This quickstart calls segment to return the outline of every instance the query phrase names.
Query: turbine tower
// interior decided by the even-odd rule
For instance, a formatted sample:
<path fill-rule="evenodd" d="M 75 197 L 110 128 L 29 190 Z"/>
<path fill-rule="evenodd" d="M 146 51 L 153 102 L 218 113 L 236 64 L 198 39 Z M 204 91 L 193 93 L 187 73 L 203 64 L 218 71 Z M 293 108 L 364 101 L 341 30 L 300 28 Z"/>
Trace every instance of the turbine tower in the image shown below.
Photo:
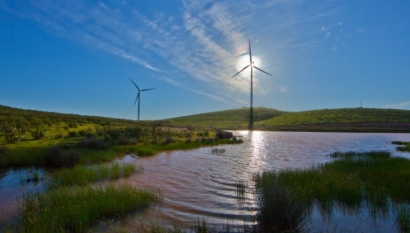
<path fill-rule="evenodd" d="M 253 68 L 254 68 L 264 73 L 272 76 L 271 74 L 259 68 L 254 65 L 254 61 L 252 60 L 251 45 L 250 38 L 249 41 L 249 50 L 250 64 L 246 66 L 241 70 L 233 76 L 231 78 L 235 77 L 236 76 L 243 71 L 249 67 L 251 67 L 251 71 L 250 90 L 250 115 L 249 126 L 249 130 L 253 130 L 253 71 L 254 73 Z"/>
<path fill-rule="evenodd" d="M 130 80 L 135 86 L 138 90 L 138 93 L 134 103 L 134 107 L 136 103 L 138 100 L 138 122 L 140 119 L 140 93 L 143 91 L 147 91 L 152 90 L 157 88 L 141 89 L 139 88 L 134 81 L 130 78 L 129 78 Z"/>

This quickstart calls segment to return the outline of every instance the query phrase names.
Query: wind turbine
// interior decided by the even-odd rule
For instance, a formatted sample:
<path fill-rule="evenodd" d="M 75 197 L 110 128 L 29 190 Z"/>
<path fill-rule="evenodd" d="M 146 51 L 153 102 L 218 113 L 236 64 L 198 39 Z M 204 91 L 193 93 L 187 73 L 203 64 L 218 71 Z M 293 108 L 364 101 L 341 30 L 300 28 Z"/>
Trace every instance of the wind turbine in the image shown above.
<path fill-rule="evenodd" d="M 250 115 L 249 130 L 253 130 L 253 68 L 254 68 L 262 72 L 271 76 L 272 76 L 271 74 L 259 68 L 254 65 L 254 61 L 252 59 L 251 46 L 251 42 L 249 38 L 249 50 L 250 64 L 246 66 L 241 70 L 233 76 L 231 78 L 235 77 L 236 76 L 249 67 L 251 67 L 251 71 L 250 94 Z"/>
<path fill-rule="evenodd" d="M 135 86 L 138 90 L 138 93 L 134 103 L 134 107 L 136 103 L 138 100 L 138 122 L 140 119 L 140 93 L 143 91 L 147 91 L 152 90 L 157 88 L 141 89 L 139 88 L 134 81 L 130 78 L 129 78 L 130 80 Z"/>

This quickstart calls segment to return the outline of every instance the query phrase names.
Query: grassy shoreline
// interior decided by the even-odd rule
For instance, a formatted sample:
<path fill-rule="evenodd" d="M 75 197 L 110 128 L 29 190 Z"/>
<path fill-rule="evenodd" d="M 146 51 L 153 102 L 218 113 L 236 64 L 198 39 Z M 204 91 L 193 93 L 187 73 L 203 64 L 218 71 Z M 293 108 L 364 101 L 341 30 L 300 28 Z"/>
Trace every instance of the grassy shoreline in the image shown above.
<path fill-rule="evenodd" d="M 303 170 L 287 170 L 276 172 L 266 172 L 256 175 L 254 179 L 259 195 L 259 207 L 257 216 L 260 226 L 264 229 L 274 227 L 280 231 L 292 229 L 305 229 L 307 216 L 313 206 L 317 205 L 325 216 L 330 215 L 335 208 L 340 208 L 346 213 L 358 213 L 360 209 L 365 208 L 372 214 L 376 216 L 379 214 L 384 215 L 388 214 L 390 210 L 395 219 L 395 223 L 402 232 L 410 231 L 410 218 L 408 205 L 410 201 L 410 189 L 407 184 L 410 180 L 410 159 L 391 157 L 389 152 L 376 152 L 360 153 L 350 152 L 344 153 L 336 152 L 330 156 L 338 159 L 333 162 L 327 163 Z M 276 208 L 265 208 L 276 204 L 278 198 L 282 204 Z M 279 213 L 290 213 L 284 216 Z"/>
<path fill-rule="evenodd" d="M 138 143 L 132 143 L 127 139 L 121 144 L 116 140 L 109 140 L 93 137 L 86 137 L 81 139 L 59 140 L 62 144 L 56 145 L 49 141 L 33 145 L 33 141 L 22 141 L 8 147 L 4 146 L 0 147 L 0 168 L 25 167 L 39 167 L 52 168 L 51 180 L 43 193 L 24 196 L 18 213 L 9 220 L 0 219 L 0 231 L 9 232 L 43 232 L 46 228 L 51 232 L 77 232 L 86 230 L 100 218 L 121 218 L 130 212 L 134 212 L 148 207 L 151 203 L 161 201 L 161 195 L 153 192 L 126 185 L 100 187 L 95 185 L 96 182 L 115 180 L 131 175 L 143 169 L 132 164 L 124 164 L 114 163 L 110 165 L 104 164 L 128 153 L 133 153 L 141 157 L 154 155 L 162 151 L 181 150 L 187 150 L 207 146 L 241 143 L 241 140 L 233 139 L 219 139 L 215 136 L 210 137 L 207 133 L 207 137 L 198 137 L 194 139 L 174 139 L 168 136 L 164 141 L 158 142 L 156 138 Z M 34 174 L 32 180 L 38 179 L 38 175 Z"/>
<path fill-rule="evenodd" d="M 3 156 L 0 155 L 0 168 L 25 167 L 30 167 L 34 166 L 39 167 L 49 166 L 50 156 L 54 156 L 56 160 L 58 156 L 63 157 L 75 156 L 78 157 L 76 163 L 83 164 L 91 164 L 107 162 L 111 161 L 115 158 L 120 157 L 127 153 L 134 153 L 141 157 L 154 155 L 164 151 L 181 150 L 187 150 L 210 146 L 214 146 L 224 144 L 232 144 L 241 143 L 241 140 L 222 139 L 216 140 L 213 138 L 203 138 L 199 140 L 193 140 L 168 143 L 140 143 L 136 145 L 125 145 L 105 146 L 103 141 L 96 139 L 92 139 L 88 142 L 91 146 L 80 147 L 73 145 L 68 146 L 66 145 L 47 146 L 34 148 L 28 147 L 15 147 L 11 149 L 7 147 L 3 146 Z M 53 149 L 57 151 L 53 154 Z"/>

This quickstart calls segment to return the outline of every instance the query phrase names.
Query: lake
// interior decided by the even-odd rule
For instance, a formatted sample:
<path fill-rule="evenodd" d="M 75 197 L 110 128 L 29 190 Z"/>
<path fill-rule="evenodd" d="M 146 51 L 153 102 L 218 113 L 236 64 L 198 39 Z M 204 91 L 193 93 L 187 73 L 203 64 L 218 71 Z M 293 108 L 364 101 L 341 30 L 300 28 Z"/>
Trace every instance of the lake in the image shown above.
<path fill-rule="evenodd" d="M 361 152 L 378 150 L 389 151 L 395 156 L 400 156 L 410 158 L 410 154 L 396 151 L 396 145 L 392 145 L 391 141 L 410 141 L 410 134 L 376 133 L 329 133 L 287 132 L 233 131 L 236 136 L 243 139 L 244 144 L 228 145 L 221 145 L 217 147 L 206 147 L 194 150 L 167 152 L 150 157 L 140 158 L 133 156 L 124 156 L 120 161 L 133 163 L 144 167 L 144 171 L 127 178 L 115 182 L 118 183 L 144 187 L 160 191 L 164 197 L 164 201 L 157 207 L 148 209 L 139 214 L 131 215 L 117 223 L 123 227 L 140 228 L 141 224 L 149 225 L 153 222 L 166 226 L 171 226 L 175 224 L 190 224 L 203 219 L 209 224 L 230 224 L 240 226 L 253 223 L 251 217 L 255 212 L 255 202 L 252 190 L 252 176 L 263 171 L 302 168 L 308 168 L 314 165 L 332 161 L 328 154 L 337 151 L 345 152 L 350 151 Z M 390 219 L 377 219 L 369 217 L 366 211 L 359 215 L 351 216 L 345 216 L 336 212 L 333 218 L 333 223 L 328 222 L 324 224 L 316 209 L 312 216 L 312 228 L 326 230 L 337 228 L 342 229 L 358 229 L 368 232 L 379 231 L 397 231 L 391 226 L 395 223 Z M 9 208 L 13 198 L 19 198 L 22 191 L 36 191 L 42 188 L 43 184 L 21 183 L 16 177 L 20 175 L 15 171 L 5 171 L 0 176 L 0 209 Z M 247 186 L 244 196 L 237 196 L 237 184 L 243 184 Z M 220 153 L 212 153 L 218 147 Z"/>
<path fill-rule="evenodd" d="M 202 148 L 195 150 L 164 153 L 152 157 L 136 159 L 128 156 L 122 159 L 144 167 L 144 172 L 120 181 L 122 183 L 147 187 L 161 192 L 164 196 L 164 203 L 157 208 L 152 208 L 138 215 L 129 217 L 120 223 L 124 227 L 138 227 L 142 222 L 149 225 L 152 221 L 167 225 L 191 223 L 204 219 L 210 224 L 231 224 L 241 226 L 245 223 L 251 223 L 251 217 L 254 213 L 255 207 L 255 201 L 251 189 L 247 189 L 245 197 L 238 199 L 237 190 L 237 183 L 243 183 L 248 187 L 253 187 L 252 175 L 263 171 L 284 169 L 309 168 L 314 165 L 331 161 L 329 154 L 336 151 L 344 152 L 349 151 L 362 152 L 378 150 L 389 151 L 395 156 L 401 156 L 410 158 L 410 154 L 396 151 L 396 145 L 392 145 L 391 141 L 410 141 L 410 134 L 370 133 L 322 133 L 300 132 L 262 132 L 234 131 L 234 135 L 241 137 L 245 143 L 237 145 L 221 145 L 216 148 L 224 149 L 224 153 L 212 153 L 212 148 Z M 374 223 L 374 219 L 368 219 L 365 212 L 363 216 L 345 217 L 335 214 L 338 227 L 351 224 L 354 230 L 359 224 L 366 231 L 372 227 L 377 231 L 381 227 Z M 323 227 L 321 218 L 314 214 L 312 224 Z M 391 223 L 383 221 L 384 226 L 391 230 Z M 329 223 L 324 230 L 336 227 Z"/>

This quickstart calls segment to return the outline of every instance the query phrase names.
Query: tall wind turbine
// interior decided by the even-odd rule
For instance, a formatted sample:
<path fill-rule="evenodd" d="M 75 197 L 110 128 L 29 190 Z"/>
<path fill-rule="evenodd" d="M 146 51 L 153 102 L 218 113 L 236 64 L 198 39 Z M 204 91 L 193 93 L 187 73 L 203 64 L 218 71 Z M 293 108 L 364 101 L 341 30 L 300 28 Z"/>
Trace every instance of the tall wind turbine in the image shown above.
<path fill-rule="evenodd" d="M 138 93 L 134 103 L 134 107 L 136 103 L 138 100 L 138 122 L 140 119 L 140 93 L 143 91 L 147 91 L 156 89 L 157 88 L 141 89 L 136 85 L 136 83 L 130 78 L 129 78 L 130 80 L 135 86 L 138 90 Z"/>
<path fill-rule="evenodd" d="M 243 71 L 249 67 L 251 67 L 251 71 L 250 92 L 250 117 L 249 126 L 249 130 L 253 130 L 253 68 L 254 68 L 264 73 L 272 76 L 271 74 L 259 68 L 254 65 L 254 61 L 252 60 L 251 45 L 250 38 L 249 41 L 249 50 L 250 64 L 246 66 L 241 70 L 233 76 L 230 78 L 232 78 L 236 76 Z"/>

